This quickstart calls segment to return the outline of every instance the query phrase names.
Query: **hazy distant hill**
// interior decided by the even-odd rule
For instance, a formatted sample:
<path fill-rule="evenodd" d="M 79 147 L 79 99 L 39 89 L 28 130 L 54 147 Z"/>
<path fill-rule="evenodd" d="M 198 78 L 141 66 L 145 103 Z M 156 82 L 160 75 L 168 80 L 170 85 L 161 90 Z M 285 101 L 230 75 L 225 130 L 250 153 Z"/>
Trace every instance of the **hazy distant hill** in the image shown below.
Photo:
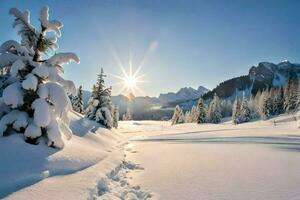
<path fill-rule="evenodd" d="M 112 100 L 113 104 L 119 106 L 119 111 L 121 115 L 126 111 L 127 107 L 129 107 L 132 113 L 133 118 L 137 120 L 142 119 L 152 119 L 157 120 L 164 119 L 168 119 L 172 116 L 173 112 L 173 107 L 169 107 L 169 104 L 172 104 L 172 102 L 182 101 L 190 99 L 198 98 L 209 90 L 202 86 L 199 86 L 197 90 L 190 87 L 181 88 L 178 92 L 174 93 L 170 92 L 165 94 L 160 94 L 159 98 L 155 97 L 147 97 L 149 96 L 141 97 L 135 97 L 131 102 L 125 95 L 112 96 Z M 86 104 L 91 94 L 88 90 L 83 92 L 84 98 L 84 102 L 86 106 Z"/>
<path fill-rule="evenodd" d="M 160 94 L 158 99 L 163 102 L 173 102 L 177 101 L 193 99 L 198 98 L 209 91 L 208 89 L 202 86 L 199 86 L 197 90 L 191 87 L 186 87 L 182 88 L 176 93 L 171 92 L 164 94 Z"/>

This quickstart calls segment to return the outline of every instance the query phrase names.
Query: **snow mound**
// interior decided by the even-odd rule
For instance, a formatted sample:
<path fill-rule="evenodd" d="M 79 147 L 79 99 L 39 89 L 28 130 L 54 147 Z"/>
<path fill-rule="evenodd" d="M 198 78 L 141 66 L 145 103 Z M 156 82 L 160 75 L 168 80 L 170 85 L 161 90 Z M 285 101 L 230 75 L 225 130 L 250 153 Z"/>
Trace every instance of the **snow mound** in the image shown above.
<path fill-rule="evenodd" d="M 51 195 L 53 199 L 86 199 L 90 194 L 90 190 L 96 187 L 97 183 L 101 178 L 107 176 L 101 172 L 107 173 L 121 162 L 123 154 L 115 147 L 118 143 L 124 140 L 124 137 L 114 130 L 108 130 L 96 123 L 85 118 L 81 115 L 71 111 L 68 116 L 70 120 L 70 126 L 73 133 L 72 140 L 61 150 L 50 148 L 47 146 L 42 138 L 38 145 L 29 145 L 23 141 L 23 136 L 19 134 L 15 134 L 1 138 L 0 143 L 1 160 L 5 160 L 5 162 L 1 162 L 0 169 L 0 199 L 6 197 L 9 199 L 42 199 L 49 198 L 48 190 L 58 191 Z M 21 120 L 23 112 L 15 111 L 8 114 L 14 116 L 7 116 L 7 121 L 14 121 L 13 126 L 20 127 L 27 126 L 18 122 L 25 122 Z M 25 131 L 27 135 L 27 129 L 30 136 L 33 134 L 41 134 L 35 131 L 35 126 L 32 121 Z M 43 109 L 43 99 L 39 99 L 36 103 L 35 109 Z M 68 182 L 69 189 L 61 190 L 69 179 L 73 181 Z M 5 128 L 6 124 L 0 124 L 0 129 Z M 82 181 L 83 177 L 88 180 Z M 61 186 L 59 180 L 63 181 Z M 79 194 L 73 192 L 77 190 Z"/>

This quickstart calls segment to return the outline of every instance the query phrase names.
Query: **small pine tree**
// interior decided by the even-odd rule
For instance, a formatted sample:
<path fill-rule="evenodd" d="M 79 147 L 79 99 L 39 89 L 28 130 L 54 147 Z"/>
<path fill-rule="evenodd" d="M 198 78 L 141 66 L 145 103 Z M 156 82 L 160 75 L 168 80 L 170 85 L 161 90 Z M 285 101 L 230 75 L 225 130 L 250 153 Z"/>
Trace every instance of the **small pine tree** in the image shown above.
<path fill-rule="evenodd" d="M 264 91 L 261 96 L 260 108 L 261 112 L 261 118 L 264 120 L 269 119 L 270 115 L 271 117 L 272 109 L 272 101 L 270 96 L 268 92 L 269 91 Z"/>
<path fill-rule="evenodd" d="M 104 77 L 107 77 L 104 73 L 103 68 L 101 68 L 101 73 L 98 75 L 97 82 L 93 87 L 92 94 L 91 98 L 89 99 L 87 108 L 85 112 L 85 116 L 90 119 L 95 121 L 103 125 L 107 128 L 112 128 L 113 126 L 113 109 L 111 99 L 111 92 L 112 88 L 111 87 L 107 88 L 105 88 L 105 84 Z"/>
<path fill-rule="evenodd" d="M 220 102 L 219 98 L 216 93 L 215 93 L 214 97 L 210 104 L 208 113 L 209 121 L 212 123 L 216 123 L 214 124 L 220 123 L 222 115 L 221 116 L 221 111 Z"/>
<path fill-rule="evenodd" d="M 198 124 L 202 123 L 206 123 L 207 119 L 206 117 L 207 113 L 206 115 L 206 110 L 203 98 L 201 98 L 198 100 L 197 107 L 198 112 L 197 121 Z"/>
<path fill-rule="evenodd" d="M 241 105 L 240 114 L 240 122 L 247 122 L 251 120 L 251 111 L 248 105 L 248 102 L 246 98 L 244 98 Z"/>
<path fill-rule="evenodd" d="M 191 113 L 192 112 L 188 111 L 185 113 L 185 117 L 184 122 L 187 123 L 191 123 L 192 122 Z"/>
<path fill-rule="evenodd" d="M 172 125 L 181 124 L 179 123 L 184 123 L 184 115 L 182 110 L 178 104 L 175 108 L 174 113 L 172 119 Z"/>
<path fill-rule="evenodd" d="M 236 95 L 236 98 L 233 105 L 232 116 L 232 121 L 234 124 L 238 124 L 240 123 L 241 109 L 241 104 L 239 99 Z"/>
<path fill-rule="evenodd" d="M 131 111 L 130 113 L 130 109 L 128 106 L 127 109 L 125 113 L 123 114 L 122 119 L 123 121 L 127 121 L 132 120 Z"/>
<path fill-rule="evenodd" d="M 199 115 L 198 110 L 198 109 L 194 104 L 191 110 L 191 122 L 196 123 L 197 123 L 198 115 Z"/>
<path fill-rule="evenodd" d="M 298 83 L 297 79 L 293 78 L 291 78 L 288 80 L 288 84 L 285 90 L 284 95 L 285 96 L 284 103 L 284 108 L 287 113 L 291 112 L 295 110 L 297 106 L 298 92 Z"/>
<path fill-rule="evenodd" d="M 273 107 L 273 112 L 275 115 L 282 114 L 284 111 L 284 90 L 281 86 L 280 88 L 276 89 L 274 94 Z"/>
<path fill-rule="evenodd" d="M 119 110 L 118 106 L 114 106 L 113 111 L 113 126 L 114 128 L 118 128 L 119 114 Z"/>
<path fill-rule="evenodd" d="M 72 106 L 73 110 L 79 113 L 83 113 L 84 109 L 83 111 L 83 99 L 82 86 L 80 86 L 77 93 L 77 96 L 75 96 L 71 94 L 69 96 Z"/>

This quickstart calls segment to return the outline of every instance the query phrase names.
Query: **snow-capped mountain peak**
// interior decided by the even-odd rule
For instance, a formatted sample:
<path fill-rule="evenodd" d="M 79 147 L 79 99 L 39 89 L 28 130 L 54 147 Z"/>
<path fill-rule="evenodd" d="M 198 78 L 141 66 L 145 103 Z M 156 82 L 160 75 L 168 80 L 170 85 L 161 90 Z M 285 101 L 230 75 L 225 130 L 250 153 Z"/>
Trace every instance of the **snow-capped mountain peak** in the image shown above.
<path fill-rule="evenodd" d="M 209 91 L 208 89 L 202 86 L 199 86 L 197 90 L 191 87 L 187 87 L 181 88 L 178 92 L 174 93 L 173 92 L 165 93 L 159 95 L 159 99 L 164 102 L 170 102 L 179 101 L 183 100 L 194 99 L 198 98 L 204 94 Z"/>

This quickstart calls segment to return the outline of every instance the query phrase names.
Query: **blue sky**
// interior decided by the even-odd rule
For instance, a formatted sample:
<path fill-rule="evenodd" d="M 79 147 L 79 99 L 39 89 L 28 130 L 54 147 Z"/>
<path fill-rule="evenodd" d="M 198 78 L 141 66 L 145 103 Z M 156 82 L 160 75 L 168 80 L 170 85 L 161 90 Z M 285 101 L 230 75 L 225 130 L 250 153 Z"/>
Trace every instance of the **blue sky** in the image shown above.
<path fill-rule="evenodd" d="M 89 90 L 96 79 L 96 75 L 100 72 L 101 65 L 108 74 L 107 84 L 112 85 L 118 81 L 109 74 L 121 75 L 121 71 L 112 54 L 112 48 L 117 54 L 127 69 L 130 55 L 133 61 L 133 68 L 137 67 L 146 54 L 145 61 L 140 73 L 147 74 L 145 78 L 147 82 L 140 85 L 145 95 L 156 96 L 163 92 L 175 91 L 182 87 L 187 86 L 197 87 L 202 85 L 211 89 L 224 80 L 237 76 L 247 74 L 250 67 L 262 61 L 268 61 L 276 63 L 286 59 L 292 62 L 300 62 L 300 17 L 299 13 L 300 1 L 282 0 L 255 0 L 243 1 L 221 0 L 189 1 L 155 0 L 91 1 L 87 0 L 77 1 L 27 1 L 2 0 L 0 4 L 0 43 L 10 39 L 19 39 L 11 25 L 13 18 L 7 14 L 10 7 L 14 7 L 31 10 L 32 23 L 37 24 L 39 10 L 44 5 L 50 6 L 50 19 L 58 19 L 63 22 L 62 37 L 57 41 L 60 47 L 59 52 L 72 51 L 80 55 L 81 61 L 80 65 L 72 64 L 65 67 L 65 77 L 75 81 L 76 85 L 83 85 L 84 89 Z M 117 93 L 121 86 L 113 86 L 113 94 Z M 156 47 L 149 50 L 149 46 Z"/>

